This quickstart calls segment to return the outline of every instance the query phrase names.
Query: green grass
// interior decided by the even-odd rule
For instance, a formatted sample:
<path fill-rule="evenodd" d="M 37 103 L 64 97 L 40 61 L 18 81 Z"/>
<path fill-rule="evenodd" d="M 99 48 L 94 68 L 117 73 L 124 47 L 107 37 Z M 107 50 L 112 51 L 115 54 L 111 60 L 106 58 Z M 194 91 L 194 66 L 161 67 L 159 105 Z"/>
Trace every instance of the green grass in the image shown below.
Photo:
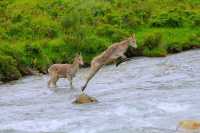
<path fill-rule="evenodd" d="M 184 28 L 147 28 L 139 30 L 136 35 L 137 39 L 141 42 L 141 40 L 143 40 L 147 34 L 154 32 L 158 32 L 162 33 L 163 37 L 163 39 L 167 45 L 168 44 L 174 42 L 184 42 L 188 40 L 188 38 L 189 38 L 196 34 L 200 34 L 200 28 L 197 28 L 197 27 L 193 29 L 188 27 Z"/>
<path fill-rule="evenodd" d="M 89 64 L 93 57 L 99 54 L 114 42 L 118 42 L 131 35 L 133 32 L 136 33 L 138 48 L 137 50 L 133 49 L 128 50 L 128 56 L 145 56 L 156 57 L 165 56 L 169 53 L 181 52 L 181 51 L 200 47 L 200 3 L 196 0 L 168 0 L 164 1 L 158 0 L 146 0 L 142 1 L 134 0 L 90 0 L 86 1 L 82 0 L 47 0 L 43 1 L 37 0 L 2 0 L 0 3 L 0 54 L 0 80 L 7 81 L 19 78 L 24 75 L 29 74 L 28 70 L 31 68 L 41 72 L 46 73 L 48 67 L 54 63 L 71 63 L 76 53 L 81 52 L 87 65 Z"/>

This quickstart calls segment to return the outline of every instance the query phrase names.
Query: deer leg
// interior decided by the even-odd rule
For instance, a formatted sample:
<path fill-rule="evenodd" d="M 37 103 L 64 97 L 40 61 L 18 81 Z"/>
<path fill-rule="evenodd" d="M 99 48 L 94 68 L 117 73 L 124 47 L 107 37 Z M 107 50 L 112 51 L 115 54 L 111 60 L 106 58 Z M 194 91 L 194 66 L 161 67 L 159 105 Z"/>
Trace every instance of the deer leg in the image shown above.
<path fill-rule="evenodd" d="M 96 65 L 93 65 L 92 63 L 90 70 L 89 75 L 86 81 L 86 82 L 82 88 L 82 91 L 84 91 L 87 86 L 87 85 L 89 82 L 95 75 L 100 69 L 101 67 L 102 69 L 103 64 L 99 65 L 100 64 Z"/>
<path fill-rule="evenodd" d="M 48 82 L 48 88 L 50 88 L 51 84 L 52 80 L 51 82 L 51 78 Z"/>
<path fill-rule="evenodd" d="M 117 59 L 116 63 L 116 67 L 120 65 L 122 63 L 128 60 L 130 60 L 123 54 L 122 53 L 118 59 Z"/>
<path fill-rule="evenodd" d="M 52 77 L 52 81 L 54 88 L 56 88 L 56 84 L 59 78 L 57 74 L 56 74 Z"/>
<path fill-rule="evenodd" d="M 52 83 L 52 75 L 53 74 L 49 73 L 50 78 L 48 82 L 48 88 L 50 88 Z"/>
<path fill-rule="evenodd" d="M 73 89 L 74 88 L 73 85 L 73 78 L 71 77 L 69 78 L 70 84 L 70 88 Z"/>
<path fill-rule="evenodd" d="M 120 57 L 123 59 L 127 59 L 127 57 L 123 54 L 122 53 Z"/>

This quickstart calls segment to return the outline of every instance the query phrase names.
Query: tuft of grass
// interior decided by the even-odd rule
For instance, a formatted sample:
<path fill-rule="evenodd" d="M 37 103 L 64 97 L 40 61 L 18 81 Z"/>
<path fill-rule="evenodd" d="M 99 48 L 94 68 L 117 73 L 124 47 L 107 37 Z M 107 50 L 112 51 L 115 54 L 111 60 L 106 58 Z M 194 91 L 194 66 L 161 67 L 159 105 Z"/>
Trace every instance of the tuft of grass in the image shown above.
<path fill-rule="evenodd" d="M 165 57 L 167 54 L 167 50 L 163 48 L 157 48 L 150 50 L 146 48 L 146 49 L 143 50 L 143 54 L 144 56 L 153 57 Z"/>
<path fill-rule="evenodd" d="M 2 55 L 1 53 L 0 58 L 0 81 L 9 81 L 19 79 L 21 76 L 20 72 L 17 68 L 17 63 L 15 59 L 14 59 L 10 56 Z"/>
<path fill-rule="evenodd" d="M 146 37 L 144 38 L 142 46 L 143 50 L 143 55 L 153 57 L 153 56 L 156 57 L 160 57 L 160 56 L 162 57 L 167 55 L 167 49 L 166 51 L 165 46 L 163 42 L 163 37 L 162 33 L 158 32 L 154 32 L 152 33 L 148 33 Z"/>

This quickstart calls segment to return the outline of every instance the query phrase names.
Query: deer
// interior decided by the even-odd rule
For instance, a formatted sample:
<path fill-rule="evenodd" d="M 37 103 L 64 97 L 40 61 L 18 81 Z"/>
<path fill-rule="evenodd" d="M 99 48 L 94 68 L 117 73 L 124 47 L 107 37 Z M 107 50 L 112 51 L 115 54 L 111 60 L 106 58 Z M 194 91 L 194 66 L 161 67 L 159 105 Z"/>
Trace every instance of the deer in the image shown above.
<path fill-rule="evenodd" d="M 131 47 L 136 48 L 137 48 L 136 39 L 135 34 L 131 35 L 132 36 L 120 42 L 115 43 L 113 44 L 104 51 L 99 55 L 93 58 L 90 65 L 89 75 L 88 75 L 85 83 L 83 87 L 81 88 L 82 92 L 84 91 L 87 86 L 89 82 L 102 67 L 107 64 L 111 62 L 115 61 L 119 58 L 121 58 L 125 60 L 128 58 L 125 55 L 125 53 L 130 45 Z M 119 65 L 118 63 L 117 65 Z"/>
<path fill-rule="evenodd" d="M 54 64 L 49 67 L 48 71 L 50 78 L 50 80 L 48 82 L 48 86 L 50 89 L 52 83 L 53 85 L 53 87 L 56 88 L 56 83 L 59 79 L 60 78 L 67 78 L 70 83 L 70 88 L 73 88 L 73 83 L 72 85 L 73 79 L 78 71 L 80 66 L 83 65 L 84 65 L 83 59 L 81 55 L 82 54 L 76 54 L 76 55 L 72 64 Z"/>

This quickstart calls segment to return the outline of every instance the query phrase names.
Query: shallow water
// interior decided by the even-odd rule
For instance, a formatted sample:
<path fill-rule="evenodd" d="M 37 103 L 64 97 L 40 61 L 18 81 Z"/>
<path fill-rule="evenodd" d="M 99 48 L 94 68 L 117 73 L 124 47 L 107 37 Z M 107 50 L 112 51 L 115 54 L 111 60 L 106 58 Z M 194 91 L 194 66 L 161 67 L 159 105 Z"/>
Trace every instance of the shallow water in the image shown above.
<path fill-rule="evenodd" d="M 88 69 L 81 70 L 74 82 L 75 89 L 71 90 L 67 81 L 63 79 L 59 80 L 57 91 L 52 91 L 47 88 L 47 84 L 48 76 L 29 76 L 17 81 L 6 84 L 0 86 L 0 133 L 48 133 L 134 133 L 171 133 L 175 132 L 178 121 L 185 119 L 200 119 L 200 50 L 194 50 L 162 58 L 136 58 L 130 61 L 123 63 L 119 67 L 111 66 L 104 67 L 89 84 L 86 90 L 87 94 L 96 98 L 99 102 L 94 104 L 78 105 L 71 104 L 76 96 L 80 94 L 80 88 L 84 82 L 84 78 Z"/>

